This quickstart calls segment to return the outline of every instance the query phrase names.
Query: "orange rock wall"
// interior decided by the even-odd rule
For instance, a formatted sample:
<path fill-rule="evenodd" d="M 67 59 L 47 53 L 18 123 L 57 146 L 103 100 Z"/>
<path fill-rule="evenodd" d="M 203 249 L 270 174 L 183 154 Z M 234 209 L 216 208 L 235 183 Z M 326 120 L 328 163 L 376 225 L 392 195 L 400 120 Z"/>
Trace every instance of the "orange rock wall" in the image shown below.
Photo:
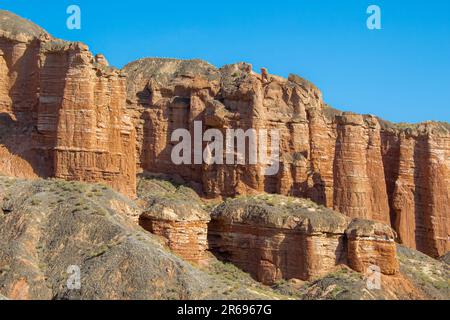
<path fill-rule="evenodd" d="M 449 250 L 450 172 L 450 133 L 436 130 L 436 124 L 429 123 L 414 129 L 385 128 L 376 117 L 333 113 L 323 102 L 321 92 L 310 83 L 292 74 L 288 80 L 268 74 L 264 79 L 252 71 L 250 65 L 239 64 L 218 69 L 203 65 L 203 71 L 170 70 L 164 65 L 158 70 L 173 74 L 162 80 L 137 72 L 126 79 L 119 71 L 108 68 L 104 58 L 97 61 L 84 45 L 46 38 L 14 39 L 7 36 L 0 36 L 0 173 L 22 178 L 50 177 L 106 183 L 129 196 L 135 195 L 135 172 L 147 171 L 177 174 L 201 186 L 206 196 L 213 197 L 266 192 L 305 197 L 354 217 L 360 217 L 392 224 L 402 243 L 434 256 L 444 255 Z M 194 134 L 193 121 L 203 121 L 202 131 L 213 128 L 224 132 L 228 128 L 279 129 L 281 141 L 280 171 L 274 176 L 263 176 L 264 165 L 173 165 L 170 152 L 175 144 L 169 140 L 174 129 L 185 128 Z"/>
<path fill-rule="evenodd" d="M 396 246 L 394 241 L 366 240 L 356 240 L 347 238 L 345 234 L 332 234 L 328 233 L 306 234 L 297 230 L 293 230 L 277 228 L 264 228 L 243 224 L 225 224 L 213 220 L 209 225 L 208 235 L 210 250 L 221 259 L 232 263 L 253 276 L 257 280 L 265 284 L 273 284 L 283 279 L 293 279 L 310 280 L 333 271 L 338 264 L 346 264 L 356 271 L 364 273 L 370 265 L 377 265 L 383 274 L 392 275 L 398 273 L 398 263 L 396 255 Z"/>
<path fill-rule="evenodd" d="M 353 217 L 370 219 L 392 225 L 397 232 L 402 243 L 438 257 L 448 252 L 449 219 L 450 205 L 449 162 L 450 134 L 448 130 L 439 133 L 438 124 L 426 123 L 414 129 L 401 129 L 380 123 L 377 117 L 332 111 L 323 103 L 320 91 L 307 81 L 295 76 L 285 79 L 271 75 L 265 81 L 246 64 L 239 64 L 210 71 L 216 76 L 206 81 L 206 75 L 179 72 L 162 82 L 135 72 L 128 77 L 128 106 L 138 132 L 137 146 L 138 170 L 179 174 L 187 180 L 198 182 L 207 197 L 229 196 L 267 192 L 308 198 Z M 176 143 L 169 140 L 174 129 L 185 128 L 194 136 L 192 120 L 203 121 L 202 131 L 213 128 L 225 132 L 225 128 L 279 129 L 281 141 L 280 171 L 275 176 L 263 176 L 262 165 L 173 165 L 170 160 L 171 150 Z"/>
<path fill-rule="evenodd" d="M 168 247 L 175 253 L 186 260 L 198 264 L 204 264 L 207 260 L 206 252 L 208 248 L 207 237 L 207 222 L 203 221 L 165 221 L 148 219 L 148 218 L 143 219 L 141 218 L 139 222 L 144 229 L 152 233 L 160 236 L 164 238 Z"/>
<path fill-rule="evenodd" d="M 208 234 L 210 250 L 223 259 L 230 262 L 251 274 L 261 283 L 272 284 L 283 279 L 301 279 L 305 280 L 328 273 L 340 262 L 340 258 L 344 250 L 342 235 L 328 236 L 324 235 L 308 236 L 298 232 L 273 228 L 264 228 L 237 224 L 225 225 L 212 221 L 209 226 Z"/>
<path fill-rule="evenodd" d="M 399 270 L 399 264 L 396 255 L 396 246 L 393 241 L 386 241 L 363 239 L 349 239 L 347 247 L 348 251 L 347 253 L 348 265 L 354 270 L 365 274 L 372 265 L 380 268 L 381 273 L 388 275 L 395 275 Z"/>
<path fill-rule="evenodd" d="M 39 39 L 22 42 L 15 39 L 0 38 L 0 120 L 1 124 L 0 163 L 0 173 L 27 178 L 44 177 L 53 177 L 91 182 L 105 182 L 127 195 L 134 195 L 136 174 L 135 159 L 135 130 L 125 112 L 125 79 L 119 71 L 99 66 L 85 45 L 77 43 L 69 43 L 57 40 Z"/>
<path fill-rule="evenodd" d="M 435 257 L 443 256 L 450 248 L 449 236 L 450 232 L 449 208 L 450 204 L 450 138 L 449 133 L 422 127 L 422 130 L 408 131 L 397 134 L 387 133 L 383 145 L 389 170 L 387 174 L 388 187 L 390 199 L 392 224 L 399 236 L 399 240 L 408 247 L 414 248 Z"/>

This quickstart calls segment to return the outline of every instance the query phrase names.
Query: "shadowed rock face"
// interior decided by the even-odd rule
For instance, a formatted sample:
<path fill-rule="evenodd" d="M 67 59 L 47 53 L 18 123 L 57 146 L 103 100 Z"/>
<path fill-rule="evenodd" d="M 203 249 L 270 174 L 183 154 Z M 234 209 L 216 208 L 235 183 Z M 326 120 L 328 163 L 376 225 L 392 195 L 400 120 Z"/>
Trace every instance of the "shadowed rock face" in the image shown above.
<path fill-rule="evenodd" d="M 92 56 L 85 45 L 54 39 L 39 27 L 6 11 L 0 11 L 0 173 L 24 178 L 51 177 L 92 182 L 105 182 L 126 195 L 134 196 L 136 191 L 136 173 L 146 171 L 179 175 L 200 185 L 205 196 L 213 198 L 265 192 L 306 198 L 355 218 L 369 219 L 392 225 L 401 243 L 436 257 L 444 255 L 449 250 L 450 162 L 450 124 L 429 122 L 417 125 L 394 125 L 374 117 L 341 112 L 326 105 L 318 88 L 299 76 L 291 75 L 286 79 L 269 74 L 266 69 L 262 75 L 253 72 L 250 64 L 240 63 L 217 68 L 201 60 L 143 59 L 130 63 L 121 71 L 109 67 L 103 55 Z M 216 129 L 224 133 L 229 128 L 277 129 L 280 134 L 280 171 L 272 176 L 262 175 L 266 165 L 174 165 L 171 158 L 172 149 L 171 134 L 176 129 L 185 128 L 194 135 L 193 121 L 203 121 L 202 131 Z"/>

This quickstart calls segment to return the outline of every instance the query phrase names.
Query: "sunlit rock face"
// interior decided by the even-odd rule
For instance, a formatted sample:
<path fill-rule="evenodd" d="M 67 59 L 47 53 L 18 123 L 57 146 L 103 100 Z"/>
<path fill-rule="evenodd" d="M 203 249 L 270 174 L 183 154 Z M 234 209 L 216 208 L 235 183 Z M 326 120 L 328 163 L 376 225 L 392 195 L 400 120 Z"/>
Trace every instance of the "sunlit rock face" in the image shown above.
<path fill-rule="evenodd" d="M 173 252 L 184 259 L 197 265 L 204 265 L 208 264 L 208 244 L 207 240 L 208 224 L 210 221 L 210 215 L 202 207 L 202 203 L 200 198 L 195 191 L 182 185 L 178 185 L 156 177 L 140 177 L 138 185 L 138 190 L 137 195 L 143 209 L 139 217 L 139 224 L 146 230 L 161 237 L 166 246 Z"/>
<path fill-rule="evenodd" d="M 100 55 L 95 59 L 84 44 L 67 42 L 53 38 L 41 29 L 27 21 L 6 12 L 2 12 L 0 23 L 1 27 L 0 48 L 0 172 L 8 175 L 31 178 L 38 177 L 52 177 L 93 182 L 105 182 L 127 195 L 135 195 L 135 129 L 126 113 L 125 106 L 126 81 L 120 71 L 108 67 Z"/>
<path fill-rule="evenodd" d="M 444 256 L 450 247 L 449 237 L 450 229 L 449 209 L 450 203 L 450 136 L 448 123 L 433 123 L 429 122 L 398 131 L 392 129 L 386 130 L 383 134 L 383 154 L 385 155 L 386 179 L 390 204 L 392 224 L 398 234 L 400 242 L 409 247 L 414 248 L 435 257 Z"/>
<path fill-rule="evenodd" d="M 203 193 L 208 197 L 231 196 L 266 192 L 307 198 L 352 217 L 373 220 L 394 226 L 401 242 L 434 256 L 439 256 L 448 252 L 449 171 L 450 126 L 446 123 L 426 123 L 408 126 L 391 124 L 374 116 L 340 112 L 329 107 L 323 102 L 321 93 L 313 84 L 293 74 L 287 79 L 267 74 L 263 77 L 253 71 L 250 65 L 242 63 L 223 67 L 218 69 L 200 60 L 143 59 L 129 64 L 123 69 L 127 75 L 127 106 L 137 131 L 137 171 L 175 173 L 202 186 Z M 225 137 L 227 128 L 277 129 L 280 136 L 280 164 L 278 173 L 270 176 L 264 175 L 264 165 L 215 164 L 211 165 L 174 165 L 171 158 L 172 151 L 177 142 L 170 142 L 172 131 L 181 128 L 187 129 L 195 137 L 194 121 L 202 121 L 202 133 L 209 129 L 219 129 Z"/>
<path fill-rule="evenodd" d="M 345 264 L 356 271 L 365 273 L 370 266 L 376 265 L 384 275 L 395 275 L 398 271 L 398 264 L 394 239 L 395 235 L 389 226 L 383 224 L 360 219 L 353 220 L 346 216 L 317 205 L 307 200 L 272 195 L 264 195 L 230 200 L 217 207 L 212 214 L 208 237 L 211 251 L 221 259 L 233 263 L 252 275 L 258 280 L 266 284 L 273 284 L 284 279 L 293 279 L 310 280 L 332 272 L 338 265 Z"/>
<path fill-rule="evenodd" d="M 382 273 L 388 275 L 395 275 L 399 270 L 399 264 L 396 253 L 396 246 L 394 240 L 396 235 L 391 228 L 386 225 L 367 220 L 355 219 L 350 224 L 345 231 L 347 244 L 347 257 L 348 265 L 357 272 L 367 273 L 369 268 L 374 266 Z"/>
<path fill-rule="evenodd" d="M 436 257 L 444 255 L 449 250 L 450 162 L 450 125 L 430 122 L 417 125 L 394 125 L 373 116 L 339 112 L 326 105 L 319 90 L 311 83 L 295 75 L 284 78 L 272 75 L 266 70 L 259 75 L 249 64 L 240 63 L 217 68 L 201 60 L 143 59 L 130 63 L 121 71 L 108 66 L 107 56 L 91 54 L 85 45 L 55 39 L 39 27 L 8 12 L 0 11 L 0 174 L 29 178 L 52 177 L 93 182 L 103 182 L 132 197 L 136 191 L 136 173 L 155 172 L 178 175 L 197 185 L 202 195 L 210 198 L 255 194 L 266 192 L 305 198 L 343 213 L 352 218 L 363 218 L 391 225 L 397 233 L 399 242 Z M 195 137 L 194 121 L 201 122 L 200 135 L 211 129 L 218 129 L 225 137 L 227 129 L 277 130 L 280 138 L 279 169 L 274 175 L 264 175 L 267 164 L 174 164 L 171 153 L 177 142 L 170 141 L 173 130 L 185 128 Z M 274 151 L 268 142 L 268 155 Z"/>

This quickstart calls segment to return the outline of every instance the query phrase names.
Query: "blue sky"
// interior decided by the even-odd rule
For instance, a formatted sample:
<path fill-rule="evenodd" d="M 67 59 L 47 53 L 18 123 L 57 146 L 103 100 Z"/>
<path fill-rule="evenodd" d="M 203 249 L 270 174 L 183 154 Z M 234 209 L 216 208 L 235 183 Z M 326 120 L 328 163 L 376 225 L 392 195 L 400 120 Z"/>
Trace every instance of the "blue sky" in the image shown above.
<path fill-rule="evenodd" d="M 2 0 L 0 8 L 12 11 L 39 24 L 56 37 L 85 42 L 94 53 L 104 53 L 113 66 L 120 67 L 133 60 L 144 57 L 200 58 L 219 66 L 240 61 L 252 63 L 255 69 L 267 67 L 270 73 L 286 76 L 290 73 L 296 73 L 316 84 L 323 91 L 326 102 L 338 109 L 378 115 L 388 120 L 414 122 L 429 120 L 450 121 L 450 0 L 370 0 L 337 0 L 251 1 L 247 0 L 207 1 L 161 1 L 45 0 L 38 1 L 22 0 Z M 72 3 L 81 7 L 82 30 L 69 30 L 66 26 L 66 9 Z M 366 8 L 372 4 L 379 5 L 382 13 L 382 30 L 368 30 Z"/>

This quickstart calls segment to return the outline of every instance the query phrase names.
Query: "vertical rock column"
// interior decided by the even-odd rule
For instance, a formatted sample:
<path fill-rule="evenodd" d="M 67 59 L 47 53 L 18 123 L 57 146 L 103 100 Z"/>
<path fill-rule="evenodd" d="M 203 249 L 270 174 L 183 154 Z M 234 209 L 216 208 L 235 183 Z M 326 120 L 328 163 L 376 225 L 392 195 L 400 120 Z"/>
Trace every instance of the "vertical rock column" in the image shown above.
<path fill-rule="evenodd" d="M 394 227 L 398 231 L 400 242 L 409 247 L 414 248 L 433 256 L 438 257 L 445 254 L 449 249 L 448 235 L 450 230 L 448 216 L 450 202 L 449 169 L 450 139 L 447 133 L 436 127 L 430 125 L 414 130 L 408 130 L 400 133 L 399 143 L 398 178 L 395 185 L 392 204 L 395 223 Z"/>
<path fill-rule="evenodd" d="M 334 176 L 334 205 L 335 209 L 348 215 L 353 218 L 358 218 L 373 219 L 390 225 L 389 208 L 381 152 L 381 145 L 379 132 L 379 128 L 375 119 L 369 118 L 369 126 L 363 116 L 349 113 L 346 113 L 341 116 L 337 117 L 337 138 L 335 155 Z"/>
<path fill-rule="evenodd" d="M 54 150 L 54 176 L 58 178 L 91 182 L 104 182 L 121 192 L 131 196 L 135 194 L 136 173 L 135 160 L 135 141 L 134 128 L 125 112 L 125 80 L 118 71 L 96 62 L 86 46 L 78 43 L 64 44 L 61 48 L 54 41 L 46 44 L 46 56 L 43 66 L 44 70 L 51 69 L 52 64 L 57 63 L 59 72 L 65 71 L 63 86 L 60 90 L 41 98 L 40 110 L 48 109 L 48 103 L 56 105 L 59 110 L 49 110 L 50 119 L 41 131 L 49 131 L 48 135 L 56 135 Z M 65 69 L 61 64 L 65 63 Z"/>
<path fill-rule="evenodd" d="M 308 110 L 311 156 L 310 154 L 311 174 L 308 184 L 312 187 L 309 188 L 307 196 L 314 201 L 333 209 L 334 201 L 334 187 L 335 183 L 334 178 L 334 161 L 336 142 L 335 132 L 328 127 L 327 122 L 324 115 L 320 109 L 315 108 Z"/>

